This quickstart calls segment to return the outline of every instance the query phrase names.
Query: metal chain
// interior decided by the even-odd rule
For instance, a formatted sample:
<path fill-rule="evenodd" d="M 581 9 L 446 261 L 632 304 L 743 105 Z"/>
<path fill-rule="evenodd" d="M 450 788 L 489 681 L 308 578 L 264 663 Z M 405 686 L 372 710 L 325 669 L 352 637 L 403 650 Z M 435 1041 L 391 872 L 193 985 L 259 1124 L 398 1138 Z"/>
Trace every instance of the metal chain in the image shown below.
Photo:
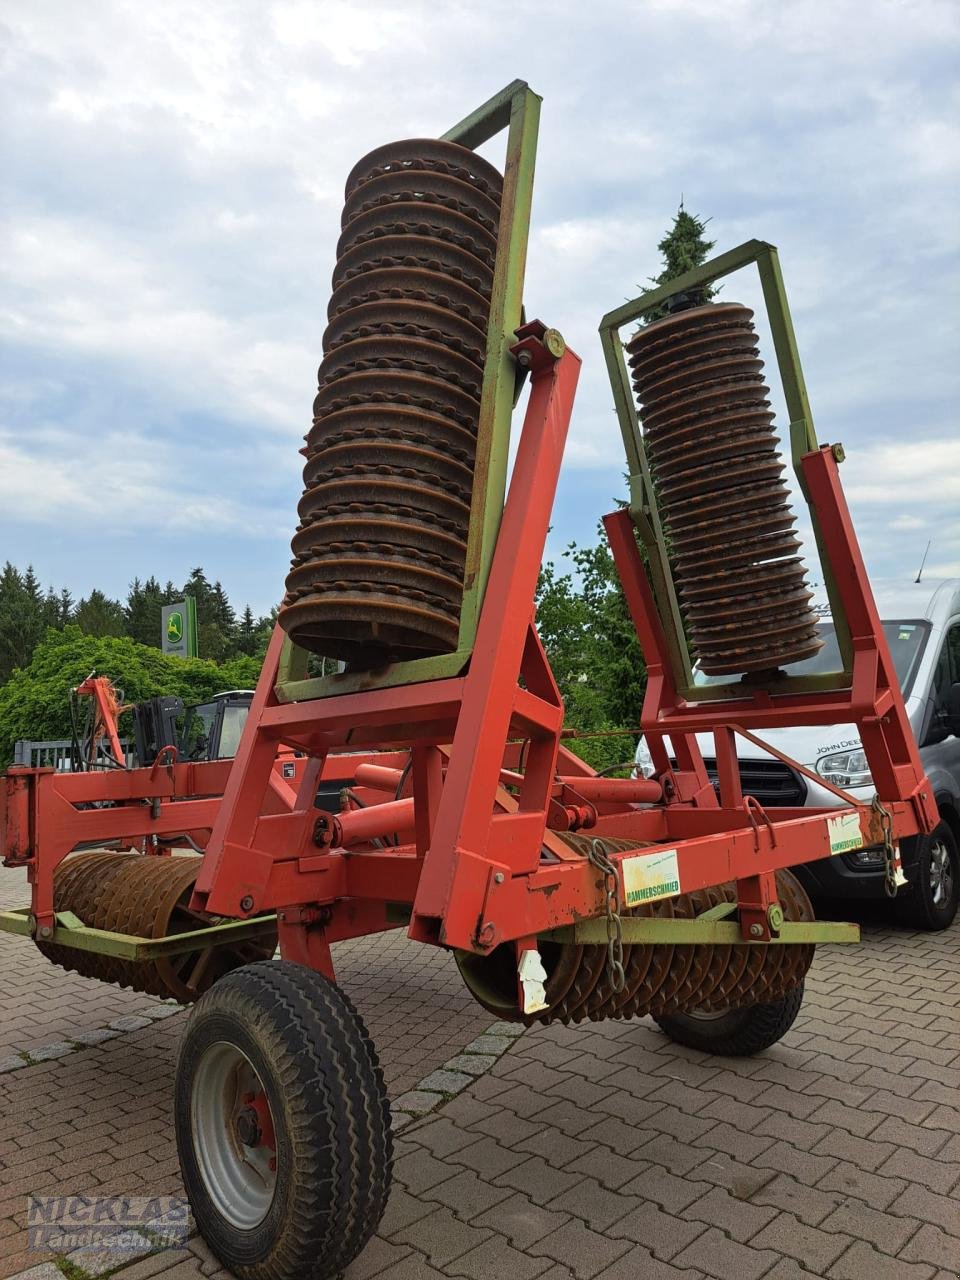
<path fill-rule="evenodd" d="M 602 840 L 593 838 L 589 846 L 588 861 L 602 873 L 604 880 L 606 919 L 607 949 L 608 954 L 607 963 L 611 987 L 614 992 L 619 993 L 624 989 L 626 981 L 623 959 L 622 928 L 620 915 L 619 878 L 617 870 L 606 853 Z"/>
<path fill-rule="evenodd" d="M 893 843 L 892 834 L 892 816 L 890 811 L 883 805 L 878 796 L 874 796 L 872 803 L 872 809 L 880 816 L 881 828 L 883 835 L 884 877 L 884 891 L 890 899 L 896 898 L 900 881 L 898 877 L 899 863 L 899 853 Z"/>

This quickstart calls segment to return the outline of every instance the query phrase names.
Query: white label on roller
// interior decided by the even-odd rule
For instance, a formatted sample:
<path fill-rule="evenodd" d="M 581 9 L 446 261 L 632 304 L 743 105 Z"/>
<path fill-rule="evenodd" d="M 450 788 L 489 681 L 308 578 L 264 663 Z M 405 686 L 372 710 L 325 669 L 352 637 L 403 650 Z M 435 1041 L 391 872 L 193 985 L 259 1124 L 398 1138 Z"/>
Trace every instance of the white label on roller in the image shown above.
<path fill-rule="evenodd" d="M 859 815 L 857 811 L 849 811 L 827 818 L 826 822 L 831 854 L 835 855 L 861 848 L 863 844 Z"/>
<path fill-rule="evenodd" d="M 535 949 L 530 949 L 523 952 L 519 963 L 518 970 L 522 994 L 522 1013 L 533 1014 L 548 1007 L 545 997 L 545 984 L 547 976 L 539 951 Z"/>
<path fill-rule="evenodd" d="M 678 862 L 676 849 L 667 849 L 644 855 L 636 855 L 623 859 L 622 865 L 626 906 L 633 906 L 654 900 L 674 896 L 680 893 Z"/>
<path fill-rule="evenodd" d="M 898 888 L 908 885 L 908 880 L 903 870 L 899 845 L 894 847 L 894 882 Z"/>

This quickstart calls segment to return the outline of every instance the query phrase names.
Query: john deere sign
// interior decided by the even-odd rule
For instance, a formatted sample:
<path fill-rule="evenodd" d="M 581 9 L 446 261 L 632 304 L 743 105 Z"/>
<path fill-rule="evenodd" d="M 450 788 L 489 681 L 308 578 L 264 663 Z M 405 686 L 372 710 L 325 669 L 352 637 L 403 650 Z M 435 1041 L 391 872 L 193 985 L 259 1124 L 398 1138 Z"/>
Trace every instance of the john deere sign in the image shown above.
<path fill-rule="evenodd" d="M 163 652 L 184 657 L 194 657 L 198 654 L 196 609 L 194 597 L 187 597 L 182 601 L 162 607 L 161 620 L 161 640 Z"/>

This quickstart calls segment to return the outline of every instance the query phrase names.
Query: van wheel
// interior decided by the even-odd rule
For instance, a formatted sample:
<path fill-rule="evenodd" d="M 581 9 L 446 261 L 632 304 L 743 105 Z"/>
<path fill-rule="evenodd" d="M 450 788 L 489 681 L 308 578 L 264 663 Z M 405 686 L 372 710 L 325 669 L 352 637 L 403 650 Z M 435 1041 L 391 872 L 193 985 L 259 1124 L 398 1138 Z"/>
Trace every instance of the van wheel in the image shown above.
<path fill-rule="evenodd" d="M 910 887 L 896 897 L 894 908 L 898 919 L 903 923 L 923 931 L 940 931 L 950 926 L 956 917 L 960 900 L 960 855 L 956 838 L 947 822 L 941 822 L 929 835 L 916 837 L 916 855 L 912 871 L 909 873 Z"/>
<path fill-rule="evenodd" d="M 779 1041 L 790 1029 L 797 1017 L 802 1003 L 804 988 L 802 983 L 781 999 L 768 1004 L 757 1004 L 720 1013 L 694 1012 L 658 1017 L 654 1019 L 667 1036 L 676 1042 L 703 1052 L 721 1056 L 744 1057 L 758 1053 Z"/>

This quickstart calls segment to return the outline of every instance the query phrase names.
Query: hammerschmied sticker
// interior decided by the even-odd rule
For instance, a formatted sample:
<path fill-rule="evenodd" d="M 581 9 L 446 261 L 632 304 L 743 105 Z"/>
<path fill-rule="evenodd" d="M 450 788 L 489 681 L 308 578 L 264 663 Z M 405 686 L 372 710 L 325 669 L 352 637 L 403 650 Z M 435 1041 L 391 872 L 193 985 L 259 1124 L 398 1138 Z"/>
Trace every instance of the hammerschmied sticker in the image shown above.
<path fill-rule="evenodd" d="M 677 853 L 675 848 L 644 855 L 636 855 L 623 859 L 622 864 L 626 906 L 631 906 L 679 894 L 680 888 Z"/>
<path fill-rule="evenodd" d="M 859 815 L 856 811 L 848 811 L 826 819 L 831 854 L 835 855 L 861 848 L 863 844 Z"/>

